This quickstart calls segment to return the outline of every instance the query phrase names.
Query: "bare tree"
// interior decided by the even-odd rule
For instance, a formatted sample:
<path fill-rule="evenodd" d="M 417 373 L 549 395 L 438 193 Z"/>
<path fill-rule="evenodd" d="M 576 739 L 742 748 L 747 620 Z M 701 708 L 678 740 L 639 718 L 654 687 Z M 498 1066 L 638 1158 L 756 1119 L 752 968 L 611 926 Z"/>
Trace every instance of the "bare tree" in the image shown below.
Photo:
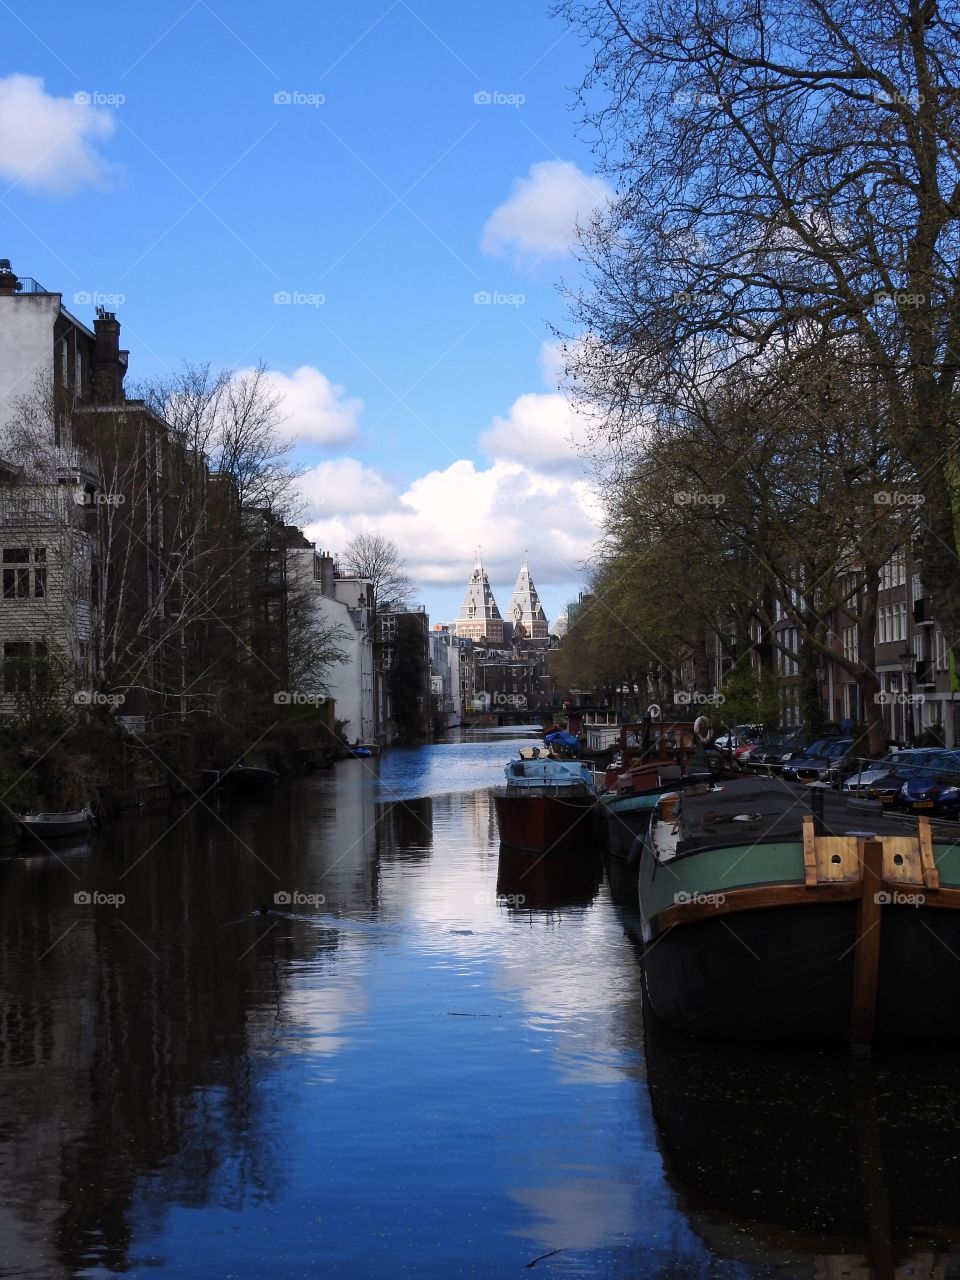
<path fill-rule="evenodd" d="M 373 584 L 375 605 L 379 610 L 408 608 L 412 593 L 412 583 L 405 570 L 405 562 L 396 543 L 388 537 L 377 534 L 358 534 L 348 543 L 343 555 L 343 566 L 349 574 L 369 579 Z"/>
<path fill-rule="evenodd" d="M 932 0 L 881 1 L 865 8 L 840 0 L 713 0 L 565 0 L 556 6 L 593 42 L 594 58 L 581 95 L 585 118 L 596 130 L 601 168 L 617 182 L 617 199 L 595 218 L 582 240 L 591 284 L 574 303 L 574 317 L 592 336 L 575 360 L 595 393 L 602 382 L 610 427 L 629 434 L 643 411 L 657 412 L 689 377 L 690 360 L 721 378 L 731 367 L 822 345 L 842 355 L 850 338 L 865 352 L 886 398 L 890 439 L 913 469 L 912 485 L 924 499 L 919 527 L 924 576 L 955 652 L 960 641 L 960 580 L 954 512 L 960 318 L 960 30 L 956 10 Z"/>

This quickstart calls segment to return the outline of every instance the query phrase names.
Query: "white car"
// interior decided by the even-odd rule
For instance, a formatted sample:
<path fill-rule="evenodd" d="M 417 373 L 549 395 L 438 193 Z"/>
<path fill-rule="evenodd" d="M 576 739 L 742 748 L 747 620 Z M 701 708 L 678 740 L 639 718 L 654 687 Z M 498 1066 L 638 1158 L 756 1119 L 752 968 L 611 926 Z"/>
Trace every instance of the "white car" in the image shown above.
<path fill-rule="evenodd" d="M 721 750 L 729 750 L 734 749 L 747 742 L 760 739 L 762 728 L 758 726 L 742 724 L 717 737 L 714 742 L 714 748 Z"/>

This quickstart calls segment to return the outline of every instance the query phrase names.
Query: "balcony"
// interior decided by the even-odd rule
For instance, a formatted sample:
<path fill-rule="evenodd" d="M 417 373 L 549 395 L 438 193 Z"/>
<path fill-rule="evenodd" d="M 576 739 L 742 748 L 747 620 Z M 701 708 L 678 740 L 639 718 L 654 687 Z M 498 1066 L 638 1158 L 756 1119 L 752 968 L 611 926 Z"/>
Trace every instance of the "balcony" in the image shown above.
<path fill-rule="evenodd" d="M 913 602 L 913 620 L 915 626 L 928 626 L 933 625 L 934 621 L 932 614 L 932 600 L 928 597 L 921 597 Z"/>
<path fill-rule="evenodd" d="M 17 280 L 16 293 L 22 295 L 41 295 L 51 293 L 35 279 L 31 277 L 26 277 L 20 276 Z"/>
<path fill-rule="evenodd" d="M 916 684 L 922 686 L 929 686 L 936 685 L 932 662 L 926 659 L 917 659 L 915 667 L 914 679 Z"/>

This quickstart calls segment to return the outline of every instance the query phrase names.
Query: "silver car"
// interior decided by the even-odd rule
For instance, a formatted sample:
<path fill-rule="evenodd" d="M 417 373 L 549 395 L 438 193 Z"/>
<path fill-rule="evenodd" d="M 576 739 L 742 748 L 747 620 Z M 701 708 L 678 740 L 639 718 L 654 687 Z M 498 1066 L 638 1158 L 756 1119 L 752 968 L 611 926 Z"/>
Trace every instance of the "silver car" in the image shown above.
<path fill-rule="evenodd" d="M 920 749 L 902 749 L 890 751 L 884 758 L 873 761 L 866 760 L 862 762 L 860 770 L 845 779 L 841 788 L 844 793 L 861 794 L 866 797 L 868 788 L 889 774 L 900 765 L 909 763 L 911 757 L 916 757 L 921 754 Z"/>

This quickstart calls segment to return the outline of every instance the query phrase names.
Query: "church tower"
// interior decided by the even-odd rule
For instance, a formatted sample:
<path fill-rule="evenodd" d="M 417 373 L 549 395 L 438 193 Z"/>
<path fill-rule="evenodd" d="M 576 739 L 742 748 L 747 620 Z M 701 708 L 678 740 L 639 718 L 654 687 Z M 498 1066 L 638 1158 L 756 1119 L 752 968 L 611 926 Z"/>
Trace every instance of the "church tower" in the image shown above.
<path fill-rule="evenodd" d="M 503 645 L 503 620 L 493 595 L 487 574 L 483 567 L 482 558 L 478 553 L 476 565 L 469 581 L 454 629 L 455 635 L 477 641 L 484 640 L 492 644 Z"/>
<path fill-rule="evenodd" d="M 548 622 L 530 573 L 525 552 L 511 599 L 509 615 L 512 622 L 514 639 L 537 640 L 547 641 L 549 634 Z"/>

